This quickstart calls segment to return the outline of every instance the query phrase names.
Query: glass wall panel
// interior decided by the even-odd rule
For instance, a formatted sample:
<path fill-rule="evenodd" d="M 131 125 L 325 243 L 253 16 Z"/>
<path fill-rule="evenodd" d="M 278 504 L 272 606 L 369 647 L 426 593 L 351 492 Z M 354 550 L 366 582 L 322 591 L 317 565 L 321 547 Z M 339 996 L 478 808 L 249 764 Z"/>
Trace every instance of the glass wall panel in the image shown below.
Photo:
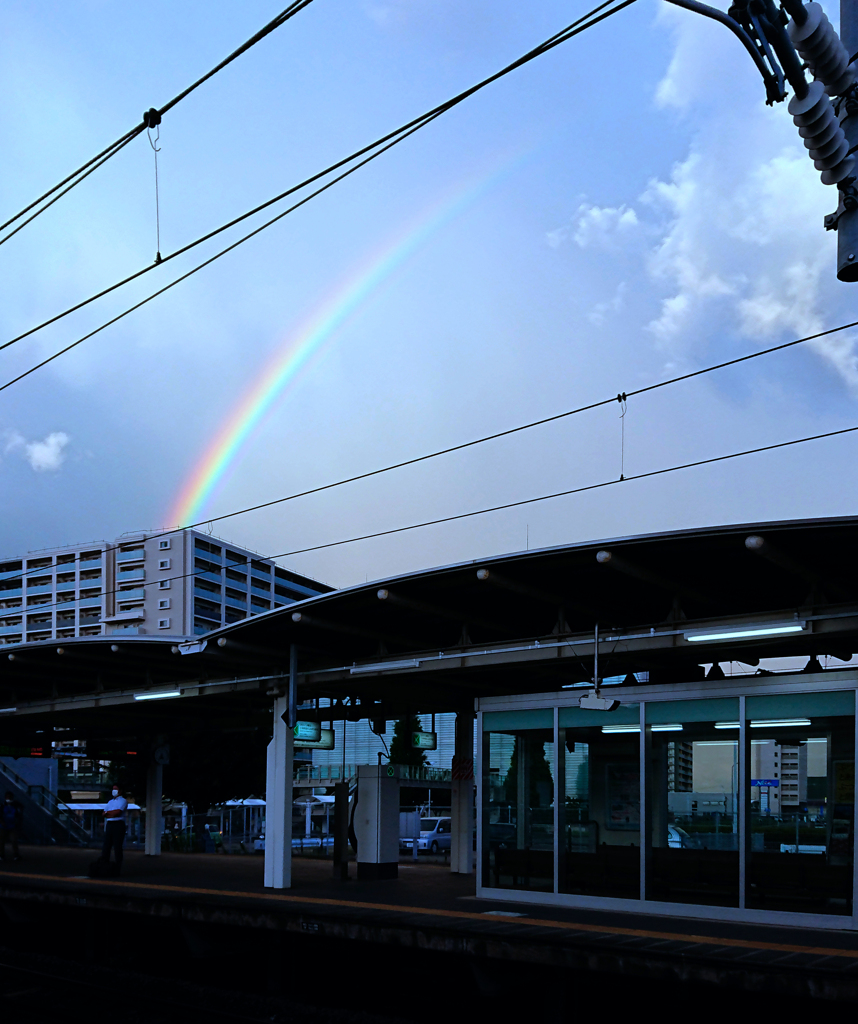
<path fill-rule="evenodd" d="M 747 906 L 759 909 L 845 915 L 851 915 L 855 770 L 854 723 L 855 693 L 847 691 L 835 693 L 806 693 L 747 698 L 749 761 L 750 838 Z"/>
<path fill-rule="evenodd" d="M 739 906 L 738 738 L 735 727 L 739 716 L 739 698 L 655 702 L 646 704 L 648 780 L 651 846 L 648 852 L 646 896 L 647 900 L 725 906 Z"/>
<path fill-rule="evenodd" d="M 614 712 L 588 711 L 577 708 L 564 708 L 559 710 L 558 793 L 560 826 L 559 847 L 559 892 L 638 899 L 640 892 L 640 710 L 638 704 L 624 704 Z"/>
<path fill-rule="evenodd" d="M 489 887 L 554 892 L 554 832 L 555 758 L 553 736 L 553 709 L 534 712 L 508 712 L 488 713 L 483 716 L 483 885 Z"/>

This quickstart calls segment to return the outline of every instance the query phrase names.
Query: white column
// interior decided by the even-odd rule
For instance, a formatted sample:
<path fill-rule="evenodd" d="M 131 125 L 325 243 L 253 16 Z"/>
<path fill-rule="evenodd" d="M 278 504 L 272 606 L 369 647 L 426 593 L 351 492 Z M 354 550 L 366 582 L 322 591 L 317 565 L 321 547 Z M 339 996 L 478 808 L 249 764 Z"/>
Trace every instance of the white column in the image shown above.
<path fill-rule="evenodd" d="M 289 703 L 288 696 L 275 698 L 273 709 L 273 736 L 267 750 L 266 815 L 264 865 L 264 887 L 284 890 L 291 887 L 291 841 L 293 786 L 293 759 L 294 739 L 293 730 L 288 727 L 282 716 L 287 711 Z"/>
<path fill-rule="evenodd" d="M 147 770 L 145 834 L 144 854 L 150 856 L 159 856 L 161 851 L 162 819 L 162 778 L 163 766 L 152 759 Z"/>
<path fill-rule="evenodd" d="M 456 716 L 455 731 L 455 746 L 452 767 L 451 815 L 452 823 L 450 870 L 454 873 L 470 874 L 473 870 L 473 836 L 474 818 L 473 811 L 474 789 L 474 746 L 473 742 L 474 716 L 472 711 L 459 711 Z"/>

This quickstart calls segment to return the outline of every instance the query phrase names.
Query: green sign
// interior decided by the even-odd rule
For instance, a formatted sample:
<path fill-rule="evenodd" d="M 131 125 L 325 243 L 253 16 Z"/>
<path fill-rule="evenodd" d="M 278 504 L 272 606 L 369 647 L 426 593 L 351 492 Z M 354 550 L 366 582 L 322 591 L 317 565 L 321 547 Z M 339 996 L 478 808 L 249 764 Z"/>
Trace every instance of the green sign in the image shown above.
<path fill-rule="evenodd" d="M 307 741 L 315 743 L 321 740 L 321 726 L 319 722 L 307 721 L 298 721 L 294 727 L 293 733 L 295 741 Z"/>
<path fill-rule="evenodd" d="M 295 739 L 302 747 L 312 749 L 333 750 L 335 745 L 334 740 L 334 731 L 330 729 L 320 729 L 320 738 L 316 741 Z M 312 723 L 301 723 L 304 724 L 314 724 Z"/>
<path fill-rule="evenodd" d="M 390 777 L 394 777 L 395 773 L 395 768 L 392 766 L 388 766 L 387 769 L 387 776 Z"/>
<path fill-rule="evenodd" d="M 414 731 L 411 735 L 411 742 L 412 748 L 424 750 L 437 750 L 437 733 L 433 732 L 428 732 Z"/>

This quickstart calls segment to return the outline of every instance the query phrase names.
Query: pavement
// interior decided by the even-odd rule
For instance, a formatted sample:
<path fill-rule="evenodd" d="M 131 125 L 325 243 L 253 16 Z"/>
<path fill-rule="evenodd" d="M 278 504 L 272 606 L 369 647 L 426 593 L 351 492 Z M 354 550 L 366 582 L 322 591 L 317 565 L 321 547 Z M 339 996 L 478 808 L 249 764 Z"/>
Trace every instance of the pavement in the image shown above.
<path fill-rule="evenodd" d="M 293 858 L 293 886 L 287 891 L 264 889 L 262 855 L 165 853 L 156 858 L 127 850 L 121 879 L 91 881 L 86 871 L 97 850 L 22 846 L 22 861 L 0 863 L 0 902 L 5 907 L 13 900 L 40 901 L 230 925 L 245 928 L 307 932 L 331 938 L 402 944 L 468 955 L 483 960 L 511 960 L 584 971 L 660 974 L 686 981 L 702 980 L 767 991 L 850 1001 L 858 999 L 858 932 L 673 918 L 651 914 L 573 909 L 475 898 L 475 877 L 453 874 L 444 864 L 401 860 L 398 880 L 357 882 L 353 862 L 349 882 L 333 878 L 330 858 Z"/>

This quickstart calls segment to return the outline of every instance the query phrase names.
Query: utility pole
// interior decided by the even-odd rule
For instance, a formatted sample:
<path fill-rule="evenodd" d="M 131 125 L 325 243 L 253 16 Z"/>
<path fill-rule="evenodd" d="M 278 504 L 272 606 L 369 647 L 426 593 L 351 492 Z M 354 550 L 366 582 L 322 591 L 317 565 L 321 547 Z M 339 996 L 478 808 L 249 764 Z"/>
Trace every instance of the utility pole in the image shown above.
<path fill-rule="evenodd" d="M 695 0 L 668 0 L 674 4 L 717 21 L 729 28 L 745 47 L 763 77 L 768 104 L 784 101 L 788 85 L 794 94 L 787 107 L 824 185 L 837 185 L 839 201 L 835 212 L 825 217 L 824 228 L 838 232 L 838 280 L 858 283 L 858 189 L 856 185 L 854 148 L 858 151 L 858 66 L 853 62 L 858 55 L 858 0 L 841 0 L 841 33 L 839 37 L 818 2 L 797 0 L 782 0 L 779 7 L 774 0 L 734 0 L 728 14 Z M 806 71 L 810 72 L 812 80 L 808 83 Z"/>
<path fill-rule="evenodd" d="M 841 188 L 841 199 L 838 209 L 839 216 L 837 220 L 838 248 L 837 276 L 842 282 L 858 282 L 858 197 L 853 177 L 845 188 Z M 858 0 L 840 0 L 840 38 L 851 60 L 858 54 Z M 849 149 L 858 145 L 858 98 L 854 84 L 845 98 L 845 118 L 842 122 Z"/>

